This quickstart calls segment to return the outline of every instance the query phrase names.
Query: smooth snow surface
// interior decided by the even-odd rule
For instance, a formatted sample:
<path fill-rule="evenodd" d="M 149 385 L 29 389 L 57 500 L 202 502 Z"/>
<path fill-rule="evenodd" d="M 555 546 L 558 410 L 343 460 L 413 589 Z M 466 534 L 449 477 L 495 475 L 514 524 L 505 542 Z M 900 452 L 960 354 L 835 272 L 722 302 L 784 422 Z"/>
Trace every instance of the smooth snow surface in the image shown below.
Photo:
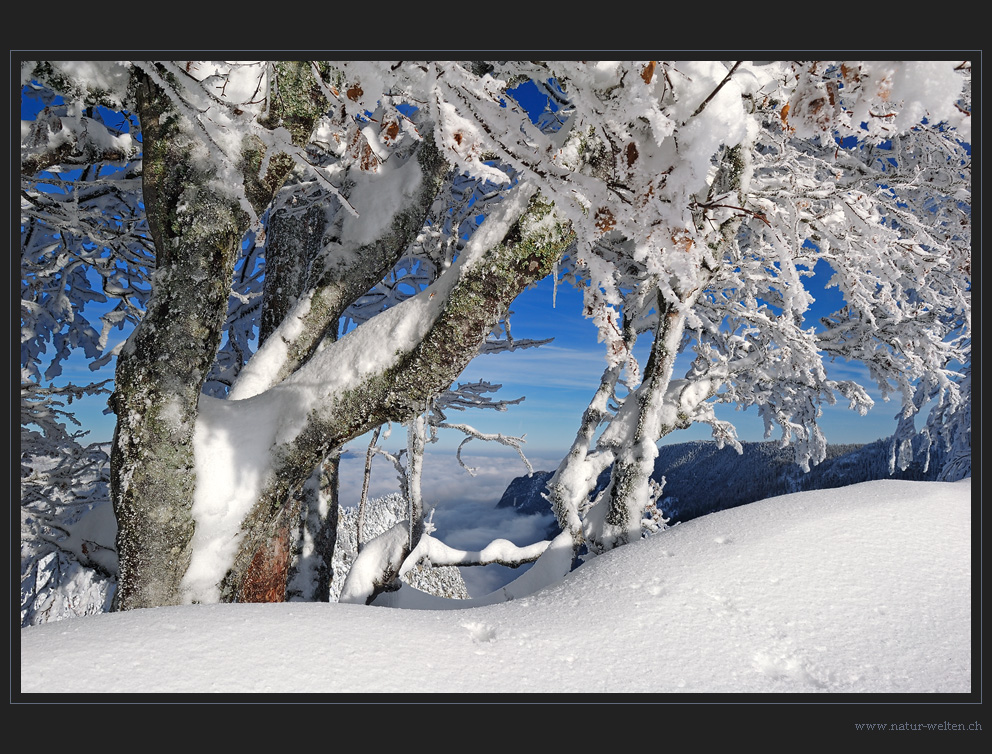
<path fill-rule="evenodd" d="M 408 610 L 345 604 L 193 605 L 97 615 L 21 629 L 21 691 L 90 694 L 111 692 L 460 692 L 714 692 L 969 693 L 972 685 L 971 479 L 955 483 L 883 481 L 784 496 L 705 516 L 595 559 L 539 593 L 508 602 L 462 610 Z"/>

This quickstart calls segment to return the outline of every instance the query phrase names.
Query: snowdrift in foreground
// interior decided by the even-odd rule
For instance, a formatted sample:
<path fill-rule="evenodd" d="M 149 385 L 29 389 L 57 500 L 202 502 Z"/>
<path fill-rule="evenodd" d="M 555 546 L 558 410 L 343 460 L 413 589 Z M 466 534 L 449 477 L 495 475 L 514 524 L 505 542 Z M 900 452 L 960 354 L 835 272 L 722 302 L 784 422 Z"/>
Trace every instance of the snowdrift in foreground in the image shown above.
<path fill-rule="evenodd" d="M 93 616 L 21 629 L 21 691 L 75 693 L 132 692 L 726 692 L 966 693 L 971 691 L 971 479 L 953 483 L 883 481 L 784 496 L 704 516 L 598 558 L 538 594 L 505 603 L 462 610 L 403 610 L 342 604 L 211 605 L 162 608 Z"/>

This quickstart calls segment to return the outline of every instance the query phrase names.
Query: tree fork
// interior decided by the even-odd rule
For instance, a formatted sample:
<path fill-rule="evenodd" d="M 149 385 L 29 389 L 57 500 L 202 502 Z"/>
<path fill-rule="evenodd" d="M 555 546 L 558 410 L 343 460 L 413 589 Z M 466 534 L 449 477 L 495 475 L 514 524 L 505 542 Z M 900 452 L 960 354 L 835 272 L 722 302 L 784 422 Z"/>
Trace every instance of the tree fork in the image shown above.
<path fill-rule="evenodd" d="M 356 263 L 344 269 L 329 268 L 314 287 L 314 304 L 302 318 L 304 330 L 287 346 L 290 354 L 279 375 L 285 377 L 304 363 L 321 342 L 336 341 L 338 320 L 348 305 L 383 278 L 416 238 L 449 166 L 441 158 L 431 137 L 426 137 L 418 148 L 417 158 L 423 174 L 421 189 L 411 203 L 397 212 L 389 229 L 379 240 L 360 249 Z M 290 311 L 289 301 L 302 295 L 306 288 L 305 270 L 308 261 L 316 258 L 325 227 L 325 214 L 315 205 L 301 218 L 290 219 L 275 215 L 270 224 L 269 250 L 274 274 L 266 277 L 261 339 L 264 343 Z M 292 550 L 292 528 L 283 526 L 272 531 L 270 539 L 258 545 L 246 582 L 267 584 L 263 589 L 241 587 L 237 601 L 282 601 L 283 597 L 274 598 L 277 583 L 288 584 L 290 563 L 278 554 Z M 324 553 L 328 575 L 318 587 L 319 593 L 329 594 L 330 564 L 336 533 L 327 531 L 328 521 L 320 523 L 319 541 L 330 551 Z M 305 498 L 300 514 L 307 520 L 317 513 L 306 510 L 307 505 L 317 501 Z M 300 248 L 309 256 L 301 259 Z M 330 517 L 336 522 L 336 507 Z"/>
<path fill-rule="evenodd" d="M 443 309 L 422 341 L 405 355 L 379 373 L 369 376 L 362 385 L 341 395 L 325 412 L 312 412 L 306 426 L 292 442 L 272 450 L 278 460 L 271 480 L 243 522 L 243 540 L 232 567 L 221 583 L 222 601 L 236 600 L 253 557 L 271 530 L 271 524 L 287 494 L 302 484 L 322 456 L 387 421 L 405 423 L 437 393 L 449 386 L 470 360 L 517 295 L 531 283 L 546 276 L 575 239 L 570 229 L 558 224 L 550 234 L 547 229 L 527 230 L 530 221 L 537 221 L 552 211 L 551 205 L 535 196 L 522 217 L 512 224 L 502 243 L 488 250 L 478 262 L 463 270 Z"/>
<path fill-rule="evenodd" d="M 355 250 L 354 261 L 347 265 L 328 265 L 319 278 L 309 284 L 312 295 L 309 307 L 298 316 L 298 331 L 286 345 L 284 360 L 278 370 L 263 380 L 252 374 L 252 367 L 249 362 L 232 389 L 231 397 L 239 399 L 250 397 L 287 378 L 311 357 L 321 343 L 335 336 L 339 319 L 348 307 L 382 280 L 416 238 L 450 168 L 441 156 L 431 136 L 427 136 L 421 142 L 416 156 L 421 172 L 420 190 L 394 216 L 380 238 Z M 280 280 L 290 277 L 303 284 L 303 275 L 287 270 L 288 265 L 281 259 L 291 247 L 275 237 L 269 243 L 276 255 L 277 270 Z M 292 309 L 285 300 L 280 310 L 279 323 Z M 270 316 L 273 331 L 278 332 L 277 312 Z M 283 226 L 277 223 L 271 228 L 277 235 Z M 266 292 L 272 287 L 266 280 Z M 296 295 L 305 293 L 302 287 Z"/>

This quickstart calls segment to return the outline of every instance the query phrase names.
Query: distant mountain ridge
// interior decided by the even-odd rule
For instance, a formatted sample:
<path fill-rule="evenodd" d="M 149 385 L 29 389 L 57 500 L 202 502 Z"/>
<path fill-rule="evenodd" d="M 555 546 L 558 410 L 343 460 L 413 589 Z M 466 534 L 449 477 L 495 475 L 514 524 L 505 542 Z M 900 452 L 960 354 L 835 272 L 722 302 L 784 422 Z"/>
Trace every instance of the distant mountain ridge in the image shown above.
<path fill-rule="evenodd" d="M 922 461 L 914 461 L 907 469 L 889 474 L 890 439 L 881 439 L 867 444 L 828 444 L 826 459 L 806 473 L 795 463 L 792 447 L 781 448 L 776 442 L 744 442 L 742 455 L 730 447 L 718 448 L 715 442 L 697 441 L 661 446 L 652 477 L 659 482 L 665 477 L 664 489 L 659 506 L 672 525 L 713 512 L 788 493 L 840 487 L 861 482 L 887 478 L 920 481 L 937 480 L 946 458 L 940 448 L 931 448 L 931 461 L 926 471 Z M 522 514 L 550 513 L 550 505 L 541 495 L 554 472 L 539 471 L 513 479 L 498 503 L 497 508 L 512 507 Z M 605 488 L 609 479 L 609 469 L 598 478 L 597 490 Z"/>

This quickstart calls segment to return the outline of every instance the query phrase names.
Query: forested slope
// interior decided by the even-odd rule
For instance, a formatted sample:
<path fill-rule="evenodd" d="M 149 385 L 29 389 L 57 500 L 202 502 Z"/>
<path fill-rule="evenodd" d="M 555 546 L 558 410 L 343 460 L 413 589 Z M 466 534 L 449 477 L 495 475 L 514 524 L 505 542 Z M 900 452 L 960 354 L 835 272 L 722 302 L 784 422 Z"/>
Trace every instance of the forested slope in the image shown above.
<path fill-rule="evenodd" d="M 934 482 L 938 478 L 946 458 L 938 447 L 931 448 L 931 461 L 926 469 L 923 460 L 915 460 L 905 469 L 889 473 L 890 439 L 881 439 L 868 444 L 833 444 L 828 446 L 826 459 L 806 473 L 795 463 L 792 448 L 781 448 L 776 442 L 744 442 L 741 455 L 729 447 L 720 448 L 713 442 L 698 441 L 666 445 L 660 448 L 652 477 L 658 482 L 666 479 L 660 506 L 671 523 L 689 520 L 705 514 L 788 493 L 840 487 L 861 482 L 887 478 Z M 522 513 L 548 512 L 548 503 L 540 495 L 553 472 L 538 471 L 531 475 L 513 479 L 496 507 L 515 507 Z M 608 470 L 601 475 L 597 487 L 602 490 L 610 479 Z"/>

